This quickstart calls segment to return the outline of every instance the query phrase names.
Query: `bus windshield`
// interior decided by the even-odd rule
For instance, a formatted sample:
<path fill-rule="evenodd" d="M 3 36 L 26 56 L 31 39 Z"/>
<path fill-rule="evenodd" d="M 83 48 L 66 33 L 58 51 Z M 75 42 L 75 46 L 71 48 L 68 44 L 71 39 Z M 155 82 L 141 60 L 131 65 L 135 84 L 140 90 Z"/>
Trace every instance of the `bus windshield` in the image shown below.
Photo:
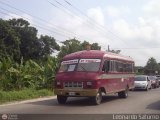
<path fill-rule="evenodd" d="M 95 72 L 99 70 L 101 60 L 99 59 L 80 59 L 77 69 L 77 71 L 90 71 Z"/>
<path fill-rule="evenodd" d="M 74 60 L 63 61 L 61 64 L 61 66 L 59 70 L 59 72 L 64 72 L 79 71 L 86 71 L 95 72 L 99 70 L 101 60 L 99 59 L 80 59 L 78 63 L 78 59 L 74 59 Z"/>

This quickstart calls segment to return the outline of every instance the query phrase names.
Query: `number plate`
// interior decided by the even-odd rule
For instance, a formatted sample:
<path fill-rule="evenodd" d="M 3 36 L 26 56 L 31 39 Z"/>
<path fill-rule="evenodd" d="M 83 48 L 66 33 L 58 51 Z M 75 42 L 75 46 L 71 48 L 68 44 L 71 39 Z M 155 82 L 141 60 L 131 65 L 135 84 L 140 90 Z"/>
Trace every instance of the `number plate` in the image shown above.
<path fill-rule="evenodd" d="M 71 96 L 74 96 L 75 94 L 75 92 L 69 92 L 70 97 Z"/>

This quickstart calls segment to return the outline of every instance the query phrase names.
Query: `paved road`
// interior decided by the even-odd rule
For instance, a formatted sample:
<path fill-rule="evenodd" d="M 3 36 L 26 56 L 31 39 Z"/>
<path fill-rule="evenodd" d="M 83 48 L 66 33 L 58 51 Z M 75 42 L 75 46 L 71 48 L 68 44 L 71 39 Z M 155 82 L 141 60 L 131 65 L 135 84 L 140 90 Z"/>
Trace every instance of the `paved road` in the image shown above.
<path fill-rule="evenodd" d="M 0 106 L 0 114 L 5 113 L 10 114 L 8 113 L 15 114 L 41 114 L 106 114 L 113 113 L 111 114 L 124 113 L 129 113 L 133 114 L 140 113 L 147 114 L 149 113 L 160 114 L 160 88 L 156 89 L 153 89 L 149 91 L 130 91 L 129 93 L 129 97 L 126 99 L 121 99 L 116 96 L 118 95 L 112 95 L 105 97 L 101 105 L 95 106 L 91 104 L 88 98 L 69 98 L 69 99 L 65 105 L 59 105 L 56 99 L 57 98 L 40 101 L 25 103 L 18 104 L 14 105 Z"/>

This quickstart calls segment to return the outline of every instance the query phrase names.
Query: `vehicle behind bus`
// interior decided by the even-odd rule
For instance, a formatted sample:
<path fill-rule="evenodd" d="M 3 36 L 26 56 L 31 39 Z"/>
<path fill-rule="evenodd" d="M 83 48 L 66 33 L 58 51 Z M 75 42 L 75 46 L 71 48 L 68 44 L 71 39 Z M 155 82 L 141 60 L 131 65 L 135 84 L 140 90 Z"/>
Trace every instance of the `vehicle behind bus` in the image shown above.
<path fill-rule="evenodd" d="M 106 95 L 112 93 L 118 93 L 119 98 L 127 98 L 128 96 L 128 90 L 134 88 L 134 61 L 129 57 L 127 57 L 120 55 L 108 52 L 106 52 L 95 50 L 83 50 L 85 51 L 81 51 L 70 54 L 65 56 L 62 61 L 58 72 L 57 72 L 55 80 L 55 94 L 57 95 L 57 99 L 60 104 L 65 104 L 67 100 L 68 97 L 90 97 L 93 103 L 97 105 L 101 103 L 102 99 L 102 95 Z"/>

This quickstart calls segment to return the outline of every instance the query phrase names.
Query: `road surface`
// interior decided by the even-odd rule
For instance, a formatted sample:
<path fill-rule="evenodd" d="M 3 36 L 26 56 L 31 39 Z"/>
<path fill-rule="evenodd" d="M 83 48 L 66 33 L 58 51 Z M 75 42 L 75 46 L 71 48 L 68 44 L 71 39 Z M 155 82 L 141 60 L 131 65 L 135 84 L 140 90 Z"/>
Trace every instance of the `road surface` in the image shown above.
<path fill-rule="evenodd" d="M 47 100 L 39 101 L 24 103 L 12 105 L 0 106 L 0 112 L 1 114 L 5 113 L 10 114 L 56 114 L 115 114 L 119 113 L 132 114 L 141 113 L 146 114 L 150 113 L 150 114 L 154 113 L 155 114 L 160 114 L 160 88 L 156 88 L 158 89 L 154 89 L 147 91 L 130 91 L 127 99 L 121 99 L 116 95 L 111 95 L 104 97 L 102 103 L 99 105 L 92 105 L 89 100 L 88 98 L 70 98 L 68 99 L 66 104 L 64 105 L 59 105 L 57 102 L 56 98 L 49 99 Z"/>

